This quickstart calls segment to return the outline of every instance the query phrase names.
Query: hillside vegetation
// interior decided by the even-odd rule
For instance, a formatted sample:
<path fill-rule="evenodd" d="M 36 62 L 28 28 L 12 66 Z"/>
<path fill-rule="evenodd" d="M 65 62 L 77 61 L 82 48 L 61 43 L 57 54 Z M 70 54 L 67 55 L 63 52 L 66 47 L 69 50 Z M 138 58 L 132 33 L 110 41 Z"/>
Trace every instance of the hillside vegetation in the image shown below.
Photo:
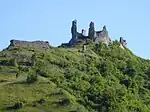
<path fill-rule="evenodd" d="M 14 112 L 16 109 L 16 112 L 150 112 L 150 61 L 141 58 L 136 56 L 128 49 L 124 49 L 124 50 L 119 47 L 119 44 L 116 40 L 113 44 L 108 47 L 101 43 L 98 45 L 96 45 L 92 42 L 87 45 L 85 53 L 82 52 L 82 45 L 78 45 L 74 47 L 70 48 L 56 47 L 52 47 L 49 49 L 23 48 L 11 48 L 0 52 L 0 111 L 5 112 Z"/>

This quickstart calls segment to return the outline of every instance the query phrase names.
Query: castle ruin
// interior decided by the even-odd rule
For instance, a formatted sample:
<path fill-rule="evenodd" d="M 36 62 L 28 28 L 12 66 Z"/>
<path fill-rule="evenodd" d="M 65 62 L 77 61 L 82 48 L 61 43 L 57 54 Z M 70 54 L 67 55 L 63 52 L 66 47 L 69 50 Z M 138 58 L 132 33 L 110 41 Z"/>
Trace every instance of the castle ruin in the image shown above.
<path fill-rule="evenodd" d="M 88 34 L 87 36 L 86 34 L 86 30 L 84 29 L 82 29 L 81 33 L 77 31 L 77 20 L 73 20 L 75 21 L 72 21 L 72 25 L 71 30 L 72 37 L 70 41 L 68 43 L 64 43 L 60 46 L 73 46 L 77 44 L 77 43 L 84 42 L 88 40 L 93 40 L 96 44 L 100 42 L 105 43 L 107 46 L 112 43 L 112 41 L 108 34 L 108 32 L 106 26 L 103 26 L 103 29 L 99 31 L 95 31 L 95 27 L 94 22 L 91 21 L 89 25 Z M 124 38 L 120 37 L 120 46 L 121 46 L 123 47 L 121 48 L 126 47 L 127 43 L 125 42 L 127 41 L 122 39 Z"/>
<path fill-rule="evenodd" d="M 72 37 L 68 43 L 64 43 L 60 46 L 74 46 L 79 43 L 82 43 L 87 44 L 89 40 L 91 40 L 95 43 L 98 44 L 100 42 L 105 43 L 107 46 L 112 43 L 112 41 L 108 34 L 108 32 L 106 26 L 103 26 L 102 30 L 98 31 L 95 31 L 95 27 L 94 22 L 91 21 L 89 25 L 88 32 L 88 36 L 86 30 L 84 29 L 81 30 L 81 32 L 78 32 L 77 29 L 77 20 L 73 20 L 72 22 L 71 31 Z M 49 42 L 47 41 L 26 41 L 16 40 L 12 40 L 11 39 L 10 44 L 8 48 L 15 47 L 29 47 L 42 48 L 46 48 L 46 49 L 50 48 Z M 124 40 L 121 36 L 120 39 L 120 47 L 124 49 L 125 47 L 126 49 L 127 44 L 126 40 Z"/>
<path fill-rule="evenodd" d="M 47 41 L 27 41 L 15 40 L 11 40 L 10 42 L 10 46 L 9 44 L 8 48 L 15 47 L 24 47 L 31 48 L 29 47 L 42 48 L 46 48 L 46 49 L 50 48 L 49 42 Z"/>

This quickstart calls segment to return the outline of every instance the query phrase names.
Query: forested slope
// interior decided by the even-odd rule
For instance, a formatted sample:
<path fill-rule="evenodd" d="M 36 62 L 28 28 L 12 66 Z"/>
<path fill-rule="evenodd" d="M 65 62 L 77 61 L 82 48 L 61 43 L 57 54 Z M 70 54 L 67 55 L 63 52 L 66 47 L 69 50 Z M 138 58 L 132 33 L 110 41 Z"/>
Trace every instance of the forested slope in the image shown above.
<path fill-rule="evenodd" d="M 136 56 L 128 49 L 123 49 L 119 47 L 119 44 L 116 40 L 113 44 L 108 47 L 101 43 L 98 46 L 91 42 L 87 45 L 85 53 L 82 52 L 82 45 L 78 45 L 74 47 L 70 48 L 56 47 L 52 47 L 49 49 L 25 48 L 13 48 L 1 51 L 0 54 L 0 110 L 6 112 L 10 112 L 16 110 L 20 112 L 149 112 L 150 108 L 150 61 L 141 58 Z"/>

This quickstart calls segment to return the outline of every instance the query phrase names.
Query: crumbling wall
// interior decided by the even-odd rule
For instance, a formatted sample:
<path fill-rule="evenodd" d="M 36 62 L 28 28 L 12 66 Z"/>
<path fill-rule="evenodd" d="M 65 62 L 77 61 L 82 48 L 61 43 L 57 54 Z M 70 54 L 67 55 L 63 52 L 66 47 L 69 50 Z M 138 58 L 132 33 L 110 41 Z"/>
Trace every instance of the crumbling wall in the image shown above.
<path fill-rule="evenodd" d="M 9 47 L 31 47 L 44 48 L 49 48 L 50 46 L 48 41 L 27 41 L 15 40 L 11 40 L 10 43 Z"/>
<path fill-rule="evenodd" d="M 125 41 L 122 36 L 121 38 L 120 36 L 120 44 L 124 47 L 128 46 L 127 45 L 126 39 Z"/>
<path fill-rule="evenodd" d="M 103 42 L 104 43 L 107 45 L 109 45 L 111 42 L 111 40 L 108 34 L 108 32 L 106 28 L 106 26 L 104 26 L 102 31 L 96 31 L 95 37 L 96 35 L 95 39 L 95 43 Z"/>

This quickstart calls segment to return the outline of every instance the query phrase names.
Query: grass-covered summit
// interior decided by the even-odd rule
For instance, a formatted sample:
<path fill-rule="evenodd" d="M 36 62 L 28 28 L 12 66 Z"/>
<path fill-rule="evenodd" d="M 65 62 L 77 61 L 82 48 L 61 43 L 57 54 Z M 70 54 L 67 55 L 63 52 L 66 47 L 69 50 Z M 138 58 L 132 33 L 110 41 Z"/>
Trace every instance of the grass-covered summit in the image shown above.
<path fill-rule="evenodd" d="M 92 42 L 87 45 L 85 53 L 82 52 L 82 45 L 77 45 L 74 47 L 67 48 L 59 47 L 51 47 L 48 49 L 37 48 L 31 47 L 12 47 L 6 50 L 0 51 L 0 111 L 5 112 L 14 112 L 15 110 L 19 112 L 149 112 L 150 108 L 150 61 L 141 58 L 136 56 L 127 48 L 123 49 L 119 47 L 119 42 L 115 41 L 113 44 L 108 47 L 101 43 L 96 45 Z"/>

